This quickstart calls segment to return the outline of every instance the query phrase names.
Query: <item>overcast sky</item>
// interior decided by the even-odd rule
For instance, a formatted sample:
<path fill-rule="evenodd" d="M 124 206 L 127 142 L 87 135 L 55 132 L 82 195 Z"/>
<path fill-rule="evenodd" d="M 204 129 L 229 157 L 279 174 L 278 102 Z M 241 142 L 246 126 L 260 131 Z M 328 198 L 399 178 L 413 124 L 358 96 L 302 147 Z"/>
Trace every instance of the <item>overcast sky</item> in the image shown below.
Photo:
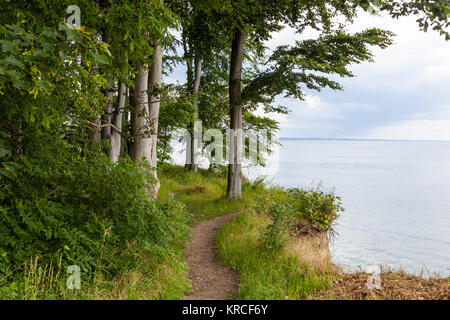
<path fill-rule="evenodd" d="M 393 31 L 396 35 L 394 44 L 385 50 L 375 49 L 375 62 L 356 65 L 351 68 L 356 77 L 341 79 L 345 91 L 324 90 L 320 92 L 309 91 L 305 101 L 278 97 L 277 102 L 289 107 L 292 111 L 289 115 L 274 117 L 281 122 L 281 137 L 357 138 L 431 140 L 450 140 L 450 41 L 446 42 L 444 38 L 432 30 L 426 33 L 420 31 L 415 17 L 408 17 L 395 20 L 389 17 L 379 17 L 362 14 L 349 30 L 358 31 L 371 27 L 377 27 Z M 284 44 L 293 44 L 295 40 L 301 40 L 311 35 L 299 36 L 288 28 L 275 35 L 267 44 L 271 48 Z M 169 79 L 184 81 L 184 72 L 177 70 Z"/>

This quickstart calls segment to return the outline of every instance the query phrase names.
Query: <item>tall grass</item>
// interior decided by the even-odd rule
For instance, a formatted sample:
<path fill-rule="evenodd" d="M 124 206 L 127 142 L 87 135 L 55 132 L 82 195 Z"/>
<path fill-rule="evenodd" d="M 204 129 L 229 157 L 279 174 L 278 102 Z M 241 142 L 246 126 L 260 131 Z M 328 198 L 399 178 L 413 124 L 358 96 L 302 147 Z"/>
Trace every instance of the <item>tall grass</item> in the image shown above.
<path fill-rule="evenodd" d="M 240 201 L 231 201 L 226 198 L 226 179 L 223 175 L 205 170 L 201 170 L 197 173 L 185 171 L 183 167 L 170 166 L 166 166 L 166 169 L 161 172 L 161 187 L 159 192 L 158 199 L 162 200 L 166 198 L 169 193 L 175 193 L 178 200 L 184 203 L 187 209 L 193 216 L 192 222 L 196 224 L 209 219 L 238 211 L 247 208 L 250 204 L 254 195 L 245 188 L 250 184 L 244 184 L 244 199 Z"/>
<path fill-rule="evenodd" d="M 260 235 L 267 225 L 271 223 L 270 219 L 266 216 L 257 214 L 251 211 L 247 211 L 220 229 L 216 239 L 217 247 L 219 256 L 229 265 L 238 271 L 240 276 L 240 286 L 237 295 L 238 299 L 306 299 L 316 292 L 325 288 L 331 284 L 331 278 L 329 272 L 316 270 L 307 265 L 301 263 L 297 257 L 289 256 L 282 251 L 267 251 L 258 242 Z"/>

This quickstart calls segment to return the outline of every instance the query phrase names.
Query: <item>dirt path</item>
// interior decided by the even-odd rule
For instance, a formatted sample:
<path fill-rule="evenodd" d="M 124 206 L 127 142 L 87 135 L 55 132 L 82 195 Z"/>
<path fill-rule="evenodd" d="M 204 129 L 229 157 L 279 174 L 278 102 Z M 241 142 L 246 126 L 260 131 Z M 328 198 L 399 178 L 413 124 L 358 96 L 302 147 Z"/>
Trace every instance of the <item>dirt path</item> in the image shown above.
<path fill-rule="evenodd" d="M 238 215 L 240 213 L 235 213 L 215 218 L 204 222 L 194 227 L 193 241 L 186 247 L 187 264 L 189 271 L 189 278 L 193 287 L 193 292 L 184 298 L 186 300 L 226 300 L 234 298 L 234 294 L 238 287 L 237 275 L 233 269 L 229 267 L 223 266 L 216 256 L 214 239 L 219 227 L 220 227 Z"/>

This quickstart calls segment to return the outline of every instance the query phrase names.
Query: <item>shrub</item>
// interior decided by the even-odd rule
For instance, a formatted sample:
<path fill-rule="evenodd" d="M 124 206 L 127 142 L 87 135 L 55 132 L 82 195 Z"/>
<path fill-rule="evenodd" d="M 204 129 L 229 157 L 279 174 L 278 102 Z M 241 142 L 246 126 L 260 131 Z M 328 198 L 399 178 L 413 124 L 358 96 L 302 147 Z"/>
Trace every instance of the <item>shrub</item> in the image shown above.
<path fill-rule="evenodd" d="M 213 163 L 209 165 L 208 172 L 213 173 L 211 174 L 219 176 L 223 177 L 226 177 L 228 172 L 228 166 L 226 165 Z"/>
<path fill-rule="evenodd" d="M 182 205 L 170 197 L 165 205 L 149 199 L 147 191 L 152 180 L 148 172 L 136 166 L 127 158 L 120 159 L 117 164 L 112 164 L 103 154 L 85 151 L 81 152 L 64 141 L 43 136 L 36 147 L 27 147 L 27 156 L 21 156 L 14 162 L 14 166 L 9 175 L 0 175 L 0 279 L 8 275 L 20 275 L 24 264 L 31 257 L 38 257 L 43 266 L 52 263 L 56 265 L 62 256 L 63 271 L 67 265 L 79 265 L 88 278 L 98 271 L 113 275 L 130 267 L 134 262 L 133 256 L 136 252 L 136 248 L 156 258 L 171 255 L 171 248 L 185 239 L 188 233 L 188 214 Z"/>
<path fill-rule="evenodd" d="M 305 190 L 297 188 L 292 188 L 287 190 L 290 196 L 292 207 L 292 217 L 297 226 L 304 224 L 306 221 L 313 228 L 319 231 L 325 230 L 329 230 L 339 216 L 339 212 L 344 210 L 341 204 L 341 198 L 332 193 L 328 193 L 317 190 Z"/>
<path fill-rule="evenodd" d="M 305 190 L 297 188 L 284 189 L 279 187 L 271 187 L 266 192 L 262 192 L 255 202 L 254 210 L 260 213 L 268 214 L 271 218 L 273 223 L 267 226 L 262 234 L 260 241 L 261 245 L 270 251 L 280 249 L 283 245 L 288 235 L 298 236 L 304 234 L 313 234 L 317 232 L 330 230 L 333 224 L 339 216 L 339 212 L 344 210 L 341 204 L 341 199 L 332 193 L 328 193 L 317 190 Z"/>

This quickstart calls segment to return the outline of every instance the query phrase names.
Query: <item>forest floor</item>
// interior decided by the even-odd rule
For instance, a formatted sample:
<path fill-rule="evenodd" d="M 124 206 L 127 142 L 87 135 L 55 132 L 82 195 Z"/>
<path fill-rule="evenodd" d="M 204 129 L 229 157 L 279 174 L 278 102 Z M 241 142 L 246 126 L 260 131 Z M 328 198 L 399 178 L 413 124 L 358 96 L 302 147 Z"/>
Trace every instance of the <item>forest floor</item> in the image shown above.
<path fill-rule="evenodd" d="M 186 296 L 184 300 L 224 300 L 233 299 L 238 288 L 238 281 L 236 272 L 230 267 L 226 266 L 218 259 L 215 249 L 215 237 L 219 228 L 238 215 L 238 213 L 235 213 L 215 218 L 203 222 L 194 227 L 193 234 L 193 239 L 188 245 L 186 249 L 186 262 L 189 272 L 189 279 L 193 288 L 193 292 Z"/>

